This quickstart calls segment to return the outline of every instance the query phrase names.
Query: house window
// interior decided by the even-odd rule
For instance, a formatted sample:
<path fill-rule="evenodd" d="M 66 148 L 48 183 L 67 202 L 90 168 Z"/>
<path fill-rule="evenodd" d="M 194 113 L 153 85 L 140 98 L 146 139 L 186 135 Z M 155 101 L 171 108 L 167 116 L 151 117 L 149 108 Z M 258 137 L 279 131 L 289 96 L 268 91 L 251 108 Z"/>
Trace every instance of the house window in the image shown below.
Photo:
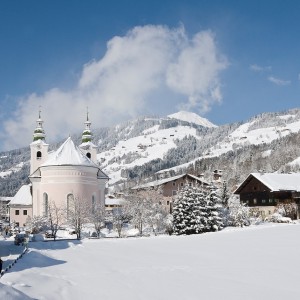
<path fill-rule="evenodd" d="M 257 188 L 256 185 L 255 187 L 254 185 L 253 190 L 255 190 L 256 192 Z"/>
<path fill-rule="evenodd" d="M 176 183 L 174 182 L 171 183 L 173 184 L 171 185 L 176 186 Z"/>
<path fill-rule="evenodd" d="M 41 151 L 37 151 L 36 157 L 37 159 L 41 159 L 42 158 L 42 154 Z"/>
<path fill-rule="evenodd" d="M 173 190 L 172 193 L 173 196 L 177 194 L 177 191 L 175 190 Z"/>
<path fill-rule="evenodd" d="M 255 197 L 253 200 L 253 204 L 256 205 L 257 203 L 257 199 Z"/>
<path fill-rule="evenodd" d="M 17 222 L 15 223 L 16 227 L 19 227 L 19 222 Z"/>
<path fill-rule="evenodd" d="M 264 203 L 265 205 L 266 201 L 265 199 L 264 199 L 262 199 L 262 203 Z"/>
<path fill-rule="evenodd" d="M 170 203 L 169 199 L 167 202 L 167 205 L 171 204 Z"/>
<path fill-rule="evenodd" d="M 19 210 L 15 210 L 15 215 L 19 215 Z"/>
<path fill-rule="evenodd" d="M 27 215 L 27 210 L 23 210 L 23 215 Z"/>
<path fill-rule="evenodd" d="M 159 205 L 162 205 L 162 203 L 163 202 L 159 201 Z"/>
<path fill-rule="evenodd" d="M 189 184 L 190 188 L 192 185 L 191 181 Z"/>
<path fill-rule="evenodd" d="M 48 215 L 48 209 L 49 205 L 48 200 L 48 195 L 49 194 L 45 193 L 43 195 L 43 216 L 47 217 Z"/>
<path fill-rule="evenodd" d="M 184 183 L 182 181 L 180 184 L 182 188 L 184 184 Z"/>
<path fill-rule="evenodd" d="M 273 201 L 273 199 L 269 199 L 269 203 L 272 203 Z"/>

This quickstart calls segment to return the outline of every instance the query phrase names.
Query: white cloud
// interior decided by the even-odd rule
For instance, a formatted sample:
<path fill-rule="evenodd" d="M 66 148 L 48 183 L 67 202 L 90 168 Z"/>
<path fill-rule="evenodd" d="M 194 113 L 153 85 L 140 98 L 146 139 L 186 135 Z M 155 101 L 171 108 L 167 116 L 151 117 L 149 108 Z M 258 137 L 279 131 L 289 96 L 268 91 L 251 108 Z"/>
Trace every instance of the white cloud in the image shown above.
<path fill-rule="evenodd" d="M 250 70 L 257 72 L 262 72 L 271 71 L 272 69 L 272 67 L 270 66 L 265 66 L 265 67 L 257 65 L 258 64 L 254 64 L 249 66 Z"/>
<path fill-rule="evenodd" d="M 272 76 L 271 76 L 267 78 L 269 79 L 268 80 L 273 83 L 277 85 L 282 86 L 288 85 L 292 82 L 285 80 L 281 80 L 283 79 L 276 78 Z"/>
<path fill-rule="evenodd" d="M 83 66 L 82 73 L 77 84 L 72 90 L 66 91 L 55 89 L 50 90 L 41 95 L 32 94 L 20 100 L 18 108 L 13 119 L 7 120 L 3 125 L 4 130 L 0 136 L 7 149 L 27 145 L 31 140 L 31 135 L 34 130 L 38 107 L 42 105 L 42 116 L 45 121 L 45 128 L 47 136 L 51 141 L 67 137 L 69 133 L 80 132 L 83 128 L 81 120 L 84 121 L 85 108 L 88 104 L 91 112 L 90 116 L 94 127 L 107 126 L 137 115 L 141 113 L 151 106 L 151 98 L 163 91 L 168 91 L 169 98 L 160 101 L 170 101 L 170 111 L 176 104 L 173 99 L 180 95 L 183 100 L 182 106 L 186 108 L 196 108 L 200 111 L 205 112 L 211 108 L 212 104 L 222 100 L 221 87 L 219 77 L 220 72 L 227 67 L 227 62 L 225 57 L 218 53 L 213 33 L 209 31 L 199 32 L 190 39 L 182 26 L 173 30 L 165 26 L 149 26 L 135 27 L 122 37 L 117 36 L 112 38 L 107 44 L 107 51 L 101 59 L 92 61 Z"/>

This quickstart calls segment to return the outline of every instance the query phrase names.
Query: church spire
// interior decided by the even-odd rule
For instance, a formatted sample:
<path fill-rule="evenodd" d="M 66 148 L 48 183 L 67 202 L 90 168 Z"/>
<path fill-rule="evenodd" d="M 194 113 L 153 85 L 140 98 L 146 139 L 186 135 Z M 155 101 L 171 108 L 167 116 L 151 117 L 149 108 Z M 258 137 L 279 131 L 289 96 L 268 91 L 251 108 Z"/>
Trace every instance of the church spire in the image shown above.
<path fill-rule="evenodd" d="M 43 122 L 44 122 L 41 118 L 41 107 L 39 107 L 39 112 L 38 119 L 36 121 L 37 124 L 36 127 L 34 131 L 33 137 L 33 141 L 42 140 L 44 141 L 46 136 L 43 128 Z"/>
<path fill-rule="evenodd" d="M 82 143 L 91 142 L 93 137 L 90 129 L 91 125 L 91 121 L 90 123 L 89 118 L 88 106 L 87 108 L 87 115 L 86 122 L 84 122 L 85 126 L 85 128 L 82 134 Z"/>

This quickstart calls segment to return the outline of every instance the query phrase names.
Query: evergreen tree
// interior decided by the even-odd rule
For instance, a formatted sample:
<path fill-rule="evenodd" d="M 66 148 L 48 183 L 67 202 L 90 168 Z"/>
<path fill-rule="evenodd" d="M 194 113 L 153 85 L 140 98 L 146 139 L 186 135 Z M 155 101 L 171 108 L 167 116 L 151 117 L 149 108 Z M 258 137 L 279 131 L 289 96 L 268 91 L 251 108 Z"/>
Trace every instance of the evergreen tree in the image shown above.
<path fill-rule="evenodd" d="M 201 208 L 201 202 L 203 202 L 203 194 L 199 187 L 192 187 L 186 184 L 179 192 L 175 200 L 173 208 L 173 223 L 174 233 L 179 235 L 182 234 L 192 234 L 204 232 L 206 228 L 206 213 L 205 209 Z"/>
<path fill-rule="evenodd" d="M 221 215 L 221 208 L 222 208 L 220 196 L 219 198 L 216 193 L 216 189 L 212 186 L 209 193 L 206 197 L 206 204 L 208 220 L 208 231 L 217 231 L 223 228 L 223 221 Z"/>

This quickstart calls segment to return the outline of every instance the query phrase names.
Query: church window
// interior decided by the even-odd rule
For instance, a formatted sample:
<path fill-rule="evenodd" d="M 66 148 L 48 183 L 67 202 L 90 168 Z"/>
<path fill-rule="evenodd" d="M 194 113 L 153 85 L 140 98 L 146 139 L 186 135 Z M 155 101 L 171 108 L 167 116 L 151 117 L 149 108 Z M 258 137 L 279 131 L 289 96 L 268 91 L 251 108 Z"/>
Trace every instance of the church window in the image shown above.
<path fill-rule="evenodd" d="M 42 154 L 41 151 L 38 151 L 36 157 L 38 158 L 36 159 L 41 159 L 42 158 Z"/>
<path fill-rule="evenodd" d="M 43 216 L 47 217 L 48 215 L 48 209 L 49 205 L 48 200 L 48 195 L 49 194 L 45 193 L 43 195 Z"/>
<path fill-rule="evenodd" d="M 88 152 L 86 155 L 90 160 L 91 158 L 91 153 Z"/>
<path fill-rule="evenodd" d="M 96 206 L 95 208 L 96 204 L 95 197 L 93 194 L 92 199 L 92 211 L 93 215 L 95 212 Z"/>
<path fill-rule="evenodd" d="M 74 202 L 74 198 L 73 194 L 68 194 L 67 197 L 67 219 L 69 218 L 70 210 L 70 209 L 72 205 L 73 200 Z"/>

